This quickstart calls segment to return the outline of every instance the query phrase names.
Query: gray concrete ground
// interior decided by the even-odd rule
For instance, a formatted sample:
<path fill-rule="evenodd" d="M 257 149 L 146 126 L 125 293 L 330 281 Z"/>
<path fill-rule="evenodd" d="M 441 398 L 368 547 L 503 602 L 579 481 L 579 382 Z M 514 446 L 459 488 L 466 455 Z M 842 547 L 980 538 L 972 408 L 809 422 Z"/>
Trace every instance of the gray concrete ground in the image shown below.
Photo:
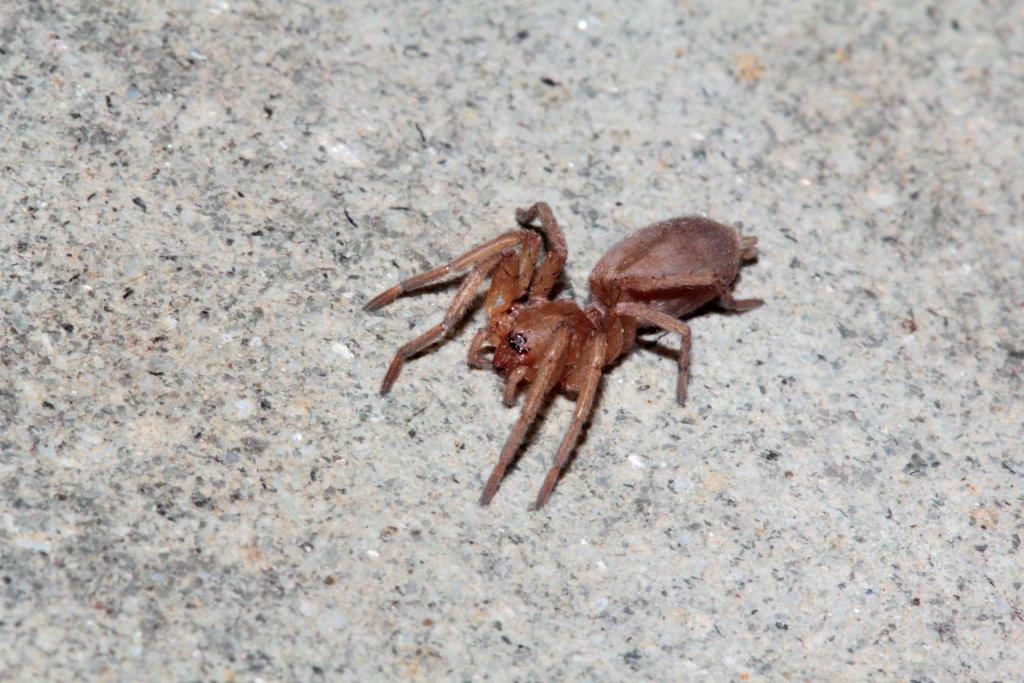
<path fill-rule="evenodd" d="M 1024 350 L 1024 7 L 1018 2 L 509 3 L 12 1 L 0 7 L 0 669 L 3 680 L 578 679 L 813 679 L 1020 680 L 1024 662 L 1024 411 L 1021 399 Z M 567 291 L 585 299 L 587 271 L 612 243 L 639 226 L 673 215 L 702 212 L 760 237 L 762 258 L 744 271 L 737 295 L 765 297 L 766 306 L 741 316 L 712 312 L 694 319 L 694 365 L 688 405 L 673 404 L 674 339 L 652 340 L 609 373 L 587 437 L 547 509 L 528 511 L 573 405 L 558 397 L 489 509 L 476 499 L 517 412 L 501 406 L 499 377 L 465 368 L 464 350 L 480 313 L 449 342 L 409 364 L 390 397 L 375 392 L 393 349 L 438 319 L 452 290 L 430 292 L 370 315 L 359 307 L 375 291 L 512 226 L 512 210 L 541 198 L 551 203 L 570 240 Z"/>

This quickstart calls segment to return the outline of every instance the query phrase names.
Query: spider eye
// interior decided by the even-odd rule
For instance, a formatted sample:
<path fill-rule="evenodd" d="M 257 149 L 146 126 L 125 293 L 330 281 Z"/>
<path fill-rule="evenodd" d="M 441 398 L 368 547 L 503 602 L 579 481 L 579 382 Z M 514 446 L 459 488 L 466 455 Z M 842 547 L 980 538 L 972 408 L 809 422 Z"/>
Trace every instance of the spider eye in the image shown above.
<path fill-rule="evenodd" d="M 522 355 L 528 352 L 528 350 L 525 346 L 527 342 L 525 335 L 518 333 L 509 333 L 508 342 L 511 348 L 518 354 Z"/>

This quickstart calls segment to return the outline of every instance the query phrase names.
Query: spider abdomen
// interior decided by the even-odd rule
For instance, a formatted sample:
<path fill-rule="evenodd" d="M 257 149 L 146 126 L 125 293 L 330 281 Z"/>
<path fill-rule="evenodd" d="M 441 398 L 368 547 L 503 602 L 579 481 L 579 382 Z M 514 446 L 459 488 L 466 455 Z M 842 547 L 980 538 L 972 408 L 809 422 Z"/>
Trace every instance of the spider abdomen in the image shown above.
<path fill-rule="evenodd" d="M 692 276 L 696 281 L 705 276 L 713 276 L 727 288 L 736 277 L 741 263 L 744 245 L 737 229 L 702 217 L 680 217 L 652 224 L 633 233 L 612 247 L 595 266 L 588 282 L 594 298 L 607 307 L 623 301 L 639 301 L 675 317 L 687 314 L 716 298 L 717 292 L 714 284 L 681 284 L 672 277 Z"/>

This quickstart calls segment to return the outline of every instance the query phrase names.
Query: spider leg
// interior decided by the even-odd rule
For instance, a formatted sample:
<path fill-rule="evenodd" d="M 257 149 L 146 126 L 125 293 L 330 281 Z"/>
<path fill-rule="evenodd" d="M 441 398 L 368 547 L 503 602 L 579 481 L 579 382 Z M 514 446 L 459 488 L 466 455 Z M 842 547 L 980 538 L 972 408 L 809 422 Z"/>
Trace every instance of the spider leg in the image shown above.
<path fill-rule="evenodd" d="M 381 394 L 387 393 L 397 378 L 405 360 L 422 350 L 449 332 L 452 328 L 468 311 L 475 297 L 477 289 L 505 255 L 504 251 L 494 256 L 475 267 L 464 280 L 449 307 L 442 322 L 436 325 L 400 348 L 395 355 L 386 373 L 380 389 Z"/>
<path fill-rule="evenodd" d="M 475 266 L 510 247 L 514 246 L 523 240 L 524 231 L 514 230 L 505 233 L 468 251 L 448 263 L 411 277 L 375 296 L 366 303 L 364 309 L 373 311 L 391 303 L 402 294 L 425 286 L 440 280 L 451 272 L 457 272 Z"/>
<path fill-rule="evenodd" d="M 547 252 L 544 260 L 538 269 L 530 289 L 531 296 L 547 297 L 554 285 L 567 258 L 568 252 L 566 241 L 548 204 L 544 202 L 537 202 L 527 209 L 517 209 L 516 214 L 517 221 L 525 227 L 532 227 L 532 221 L 539 219 L 540 223 L 540 230 L 545 236 Z"/>
<path fill-rule="evenodd" d="M 677 402 L 681 405 L 685 402 L 690 364 L 691 338 L 690 328 L 685 322 L 643 304 L 632 302 L 621 302 L 612 307 L 609 316 L 629 316 L 650 325 L 656 326 L 666 331 L 680 334 L 681 342 L 678 360 L 679 369 L 677 380 Z"/>
<path fill-rule="evenodd" d="M 714 287 L 719 280 L 716 274 L 709 271 L 703 270 L 696 273 L 680 273 L 660 276 L 656 275 L 623 276 L 617 277 L 613 280 L 616 287 L 625 291 L 641 291 L 650 292 L 659 290 L 676 289 L 691 287 Z"/>
<path fill-rule="evenodd" d="M 568 462 L 578 439 L 583 426 L 591 413 L 594 400 L 603 372 L 606 338 L 603 333 L 598 333 L 587 355 L 587 369 L 575 406 L 571 423 L 561 443 L 536 499 L 534 509 L 540 509 L 549 498 L 558 481 L 560 474 Z"/>
<path fill-rule="evenodd" d="M 758 239 L 756 236 L 743 236 L 741 239 L 741 258 L 745 261 L 751 261 L 756 259 L 758 254 L 756 246 Z"/>
<path fill-rule="evenodd" d="M 508 377 L 503 394 L 503 401 L 506 406 L 511 407 L 515 404 L 515 396 L 518 386 L 529 370 L 527 366 L 519 366 L 512 370 Z"/>
<path fill-rule="evenodd" d="M 761 305 L 764 300 L 755 298 L 738 300 L 733 298 L 727 285 L 715 274 L 709 271 L 702 271 L 694 274 L 677 274 L 662 276 L 632 276 L 616 278 L 613 283 L 622 290 L 631 291 L 641 290 L 648 291 L 690 287 L 710 287 L 714 289 L 721 305 L 727 310 L 738 312 L 746 311 Z"/>
<path fill-rule="evenodd" d="M 489 320 L 493 320 L 508 311 L 514 302 L 525 294 L 535 272 L 536 262 L 541 246 L 541 238 L 536 234 L 523 231 L 521 247 L 517 255 L 515 252 L 506 253 L 493 271 L 492 280 L 485 299 L 485 309 Z"/>
<path fill-rule="evenodd" d="M 571 323 L 560 323 L 552 341 L 540 365 L 537 376 L 530 388 L 521 413 L 510 434 L 500 454 L 499 459 L 488 480 L 481 496 L 481 505 L 487 505 L 493 497 L 499 487 L 504 474 L 519 448 L 530 424 L 534 421 L 542 403 L 561 377 L 566 359 L 566 353 L 570 338 Z"/>
<path fill-rule="evenodd" d="M 522 243 L 518 255 L 513 251 L 506 251 L 491 273 L 491 282 L 485 300 L 485 309 L 489 321 L 493 321 L 507 312 L 514 302 L 525 294 L 533 276 L 541 244 L 540 236 L 525 231 L 522 235 Z M 492 363 L 484 357 L 483 346 L 495 343 L 488 337 L 492 332 L 492 325 L 484 325 L 475 334 L 468 351 L 468 362 L 471 367 L 479 369 L 491 369 Z"/>
<path fill-rule="evenodd" d="M 759 298 L 741 299 L 734 299 L 729 290 L 719 279 L 715 287 L 721 306 L 730 311 L 741 312 L 753 309 L 763 304 L 763 300 Z"/>
<path fill-rule="evenodd" d="M 491 281 L 485 300 L 485 309 L 489 321 L 493 321 L 507 312 L 514 302 L 520 298 L 526 291 L 532 278 L 541 241 L 539 236 L 532 233 L 523 233 L 522 245 L 517 255 L 513 250 L 507 250 L 498 261 L 491 273 Z M 475 334 L 468 351 L 468 362 L 471 367 L 479 369 L 489 369 L 493 366 L 490 361 L 484 357 L 483 347 L 487 344 L 493 345 L 493 340 L 489 338 L 492 332 L 492 325 L 484 325 Z"/>
<path fill-rule="evenodd" d="M 475 369 L 491 369 L 491 361 L 483 357 L 483 346 L 486 341 L 490 331 L 486 324 L 477 331 L 470 345 L 468 352 L 468 362 L 469 366 Z"/>

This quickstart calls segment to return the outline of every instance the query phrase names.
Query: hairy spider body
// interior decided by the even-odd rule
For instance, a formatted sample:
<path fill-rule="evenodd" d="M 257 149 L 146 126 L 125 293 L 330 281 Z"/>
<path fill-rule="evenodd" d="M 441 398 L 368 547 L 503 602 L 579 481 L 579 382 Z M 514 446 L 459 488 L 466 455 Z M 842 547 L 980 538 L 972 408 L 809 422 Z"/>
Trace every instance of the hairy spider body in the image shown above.
<path fill-rule="evenodd" d="M 678 334 L 682 342 L 678 358 L 677 399 L 681 405 L 685 400 L 690 358 L 690 329 L 680 318 L 715 300 L 726 310 L 744 311 L 762 304 L 760 299 L 735 300 L 729 292 L 743 262 L 756 258 L 756 238 L 741 236 L 736 229 L 699 217 L 674 218 L 642 228 L 614 246 L 601 258 L 588 279 L 593 300 L 585 309 L 568 299 L 551 300 L 549 296 L 567 256 L 566 242 L 549 207 L 543 202 L 515 213 L 521 229 L 507 232 L 440 267 L 408 279 L 367 302 L 371 311 L 393 301 L 401 294 L 440 280 L 450 273 L 469 270 L 443 321 L 398 350 L 382 382 L 381 393 L 389 391 L 405 360 L 445 336 L 470 309 L 478 288 L 490 277 L 485 305 L 488 321 L 472 339 L 468 360 L 472 367 L 494 369 L 505 376 L 504 402 L 513 406 L 519 385 L 529 384 L 523 408 L 480 498 L 484 505 L 491 500 L 546 397 L 556 389 L 577 397 L 573 417 L 534 505 L 539 509 L 548 499 L 590 413 L 604 368 L 634 348 L 638 329 L 654 327 Z M 492 359 L 485 358 L 486 349 L 493 349 Z"/>

